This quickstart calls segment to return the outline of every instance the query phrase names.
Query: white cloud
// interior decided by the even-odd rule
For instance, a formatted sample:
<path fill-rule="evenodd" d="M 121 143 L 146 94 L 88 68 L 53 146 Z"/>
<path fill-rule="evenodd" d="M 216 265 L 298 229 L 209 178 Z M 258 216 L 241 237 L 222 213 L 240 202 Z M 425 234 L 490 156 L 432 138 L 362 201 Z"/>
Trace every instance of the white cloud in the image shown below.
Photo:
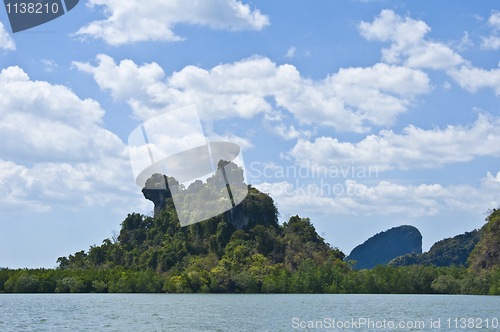
<path fill-rule="evenodd" d="M 500 46 L 500 37 L 496 36 L 491 36 L 487 37 L 481 37 L 482 41 L 481 46 L 481 48 L 489 50 L 487 49 L 490 49 L 497 50 Z"/>
<path fill-rule="evenodd" d="M 458 68 L 451 68 L 446 72 L 463 88 L 474 93 L 480 88 L 489 87 L 493 89 L 496 95 L 500 95 L 500 69 L 492 69 L 488 70 L 475 67 L 467 63 Z M 500 48 L 500 38 L 499 34 L 500 30 L 500 12 L 495 10 L 492 13 L 488 20 L 488 24 L 492 29 L 490 36 L 486 37 L 482 36 L 481 49 L 491 49 L 496 50 Z"/>
<path fill-rule="evenodd" d="M 487 172 L 487 180 L 492 182 L 496 182 L 500 183 L 500 173 L 499 171 L 495 177 L 489 172 Z"/>
<path fill-rule="evenodd" d="M 260 190 L 269 193 L 278 204 L 282 213 L 286 211 L 304 211 L 308 214 L 329 216 L 342 215 L 358 215 L 362 216 L 381 215 L 395 217 L 408 217 L 412 218 L 437 215 L 447 210 L 472 212 L 483 211 L 500 204 L 500 183 L 488 173 L 487 178 L 483 178 L 479 187 L 473 187 L 469 185 L 457 185 L 443 186 L 439 184 L 402 185 L 382 180 L 372 187 L 351 179 L 336 183 L 326 182 L 304 184 L 300 182 L 291 183 L 287 181 L 277 182 L 267 182 L 253 186 Z"/>
<path fill-rule="evenodd" d="M 96 38 L 102 38 L 107 44 L 116 45 L 145 41 L 178 41 L 184 39 L 171 31 L 179 23 L 205 25 L 214 29 L 247 30 L 260 30 L 269 24 L 269 17 L 260 13 L 258 9 L 251 10 L 250 6 L 236 0 L 207 0 L 203 1 L 193 0 L 154 0 L 146 2 L 139 0 L 89 0 L 89 7 L 104 6 L 103 10 L 107 17 L 105 20 L 95 21 L 79 29 L 76 35 L 88 36 Z"/>
<path fill-rule="evenodd" d="M 143 204 L 142 200 L 135 202 L 141 188 L 136 187 L 132 174 L 126 145 L 115 135 L 100 126 L 104 112 L 96 101 L 90 99 L 82 100 L 66 87 L 42 81 L 32 81 L 20 67 L 8 67 L 0 73 L 0 162 L 0 206 L 5 209 L 24 207 L 40 212 L 49 211 L 53 205 L 63 206 L 69 209 L 98 205 L 106 205 L 118 208 L 131 204 Z"/>
<path fill-rule="evenodd" d="M 37 212 L 50 212 L 54 206 L 70 210 L 76 210 L 92 206 L 107 206 L 117 209 L 129 206 L 140 207 L 143 203 L 140 198 L 140 189 L 134 183 L 128 160 L 116 158 L 103 158 L 102 162 L 88 163 L 37 163 L 32 166 L 19 165 L 10 161 L 0 160 L 0 168 L 3 174 L 0 178 L 0 192 L 3 196 L 0 200 L 0 206 L 5 209 L 28 209 Z"/>
<path fill-rule="evenodd" d="M 289 50 L 288 48 L 287 54 L 285 56 L 290 58 L 294 57 L 296 50 L 296 49 L 293 45 L 292 48 L 291 46 Z"/>
<path fill-rule="evenodd" d="M 50 212 L 52 208 L 48 205 L 45 205 L 33 200 L 25 198 L 29 189 L 33 184 L 34 179 L 27 177 L 27 168 L 8 161 L 4 161 L 0 159 L 0 194 L 2 195 L 2 199 L 0 199 L 0 206 L 5 210 L 24 205 L 30 210 L 38 212 Z"/>
<path fill-rule="evenodd" d="M 458 83 L 463 88 L 473 93 L 483 87 L 491 87 L 498 96 L 500 92 L 500 69 L 486 70 L 472 66 L 470 62 L 465 60 L 443 43 L 434 42 L 425 38 L 431 29 L 425 22 L 408 17 L 404 18 L 396 14 L 391 10 L 383 10 L 380 15 L 372 22 L 360 22 L 359 29 L 363 37 L 369 40 L 390 41 L 391 46 L 382 50 L 383 60 L 389 63 L 402 63 L 406 66 L 416 68 L 425 68 L 442 69 Z M 500 30 L 500 12 L 494 10 L 488 21 L 488 25 L 492 27 L 492 34 L 488 37 L 482 37 L 481 48 L 486 49 L 500 49 L 500 38 L 498 34 Z M 473 45 L 466 30 L 460 44 L 456 49 L 463 50 Z"/>
<path fill-rule="evenodd" d="M 428 76 L 423 71 L 398 66 L 379 63 L 372 67 L 364 68 L 354 68 L 340 69 L 338 73 L 328 77 L 325 81 L 327 82 L 327 87 L 331 88 L 337 97 L 336 100 L 358 108 L 356 113 L 362 118 L 376 125 L 384 125 L 389 126 L 393 124 L 398 114 L 406 111 L 411 102 L 411 98 L 415 94 L 427 93 L 430 89 Z M 329 120 L 326 116 L 323 118 L 319 118 L 317 122 L 324 121 L 328 122 Z M 307 101 L 310 103 L 316 103 L 319 101 L 313 101 L 312 97 Z"/>
<path fill-rule="evenodd" d="M 450 89 L 451 88 L 451 84 L 447 81 L 443 84 L 443 88 L 446 90 Z"/>
<path fill-rule="evenodd" d="M 458 50 L 461 51 L 468 49 L 470 47 L 474 46 L 474 44 L 470 39 L 467 31 L 464 31 L 464 35 L 462 38 L 460 43 L 457 47 Z"/>
<path fill-rule="evenodd" d="M 53 72 L 58 66 L 56 62 L 53 60 L 42 59 L 40 60 L 44 66 L 45 71 L 49 72 Z"/>
<path fill-rule="evenodd" d="M 0 49 L 9 50 L 15 50 L 16 46 L 14 41 L 10 36 L 6 30 L 2 22 L 0 22 Z"/>
<path fill-rule="evenodd" d="M 231 142 L 236 144 L 243 150 L 249 149 L 253 147 L 253 145 L 249 139 L 237 136 L 237 135 L 232 134 L 218 135 L 220 134 L 210 133 L 212 134 L 208 134 L 207 139 L 210 142 Z"/>
<path fill-rule="evenodd" d="M 272 133 L 277 135 L 285 140 L 289 140 L 301 138 L 302 139 L 308 139 L 316 135 L 318 127 L 314 127 L 313 130 L 305 130 L 301 129 L 297 130 L 293 124 L 289 126 L 284 123 L 274 124 L 272 123 L 282 121 L 287 117 L 279 111 L 275 111 L 274 114 L 268 113 L 263 117 L 262 124 L 263 128 Z M 283 152 L 280 153 L 284 156 Z"/>
<path fill-rule="evenodd" d="M 144 93 L 143 89 L 149 86 L 153 86 L 158 83 L 164 76 L 164 71 L 157 63 L 145 64 L 139 67 L 131 60 L 122 60 L 118 67 L 112 58 L 106 55 L 100 54 L 95 57 L 99 62 L 98 67 L 94 67 L 88 63 L 73 62 L 72 65 L 84 72 L 92 74 L 96 82 L 102 89 L 110 92 L 114 99 L 140 99 Z"/>
<path fill-rule="evenodd" d="M 343 131 L 365 132 L 370 129 L 363 122 L 387 126 L 394 122 L 398 114 L 406 111 L 415 95 L 430 91 L 428 75 L 419 70 L 380 63 L 368 68 L 346 68 L 321 80 L 316 81 L 302 77 L 294 66 L 287 64 L 278 66 L 269 59 L 256 56 L 230 64 L 222 64 L 208 70 L 193 66 L 187 66 L 163 80 L 164 71 L 155 63 L 138 66 L 129 60 L 124 60 L 117 66 L 110 56 L 100 55 L 96 57 L 99 63 L 96 67 L 88 63 L 73 63 L 77 68 L 85 72 L 91 73 L 101 89 L 109 90 L 114 97 L 125 99 L 139 119 L 147 120 L 166 111 L 177 109 L 194 103 L 204 120 L 214 120 L 234 117 L 251 118 L 260 113 L 273 113 L 273 108 L 265 97 L 274 97 L 277 106 L 288 110 L 303 124 L 319 123 Z"/>
<path fill-rule="evenodd" d="M 431 28 L 423 21 L 411 19 L 410 17 L 403 18 L 395 13 L 391 10 L 382 10 L 381 14 L 372 23 L 364 22 L 360 23 L 359 28 L 361 35 L 368 40 L 391 41 L 391 47 L 382 49 L 383 60 L 389 63 L 404 63 L 404 65 L 415 68 L 423 68 L 444 69 L 459 65 L 465 62 L 460 55 L 456 54 L 448 47 L 442 43 L 435 42 L 425 39 L 426 34 L 430 32 Z"/>
<path fill-rule="evenodd" d="M 274 128 L 274 132 L 286 140 L 297 139 L 299 138 L 304 139 L 308 139 L 312 136 L 316 134 L 316 130 L 313 131 L 309 130 L 296 130 L 294 126 L 292 124 L 289 128 L 285 124 L 281 124 L 275 127 Z"/>
<path fill-rule="evenodd" d="M 89 156 L 99 156 L 103 153 L 113 156 L 124 152 L 116 149 L 122 143 L 114 134 L 99 127 L 96 123 L 101 123 L 104 112 L 96 101 L 90 99 L 82 100 L 66 87 L 59 85 L 52 85 L 47 82 L 39 81 L 31 81 L 28 76 L 21 68 L 14 66 L 2 70 L 0 74 L 0 139 L 3 143 L 0 147 L 0 152 L 3 157 L 14 158 L 18 160 L 45 161 L 49 159 L 53 161 L 75 161 L 88 160 Z"/>
<path fill-rule="evenodd" d="M 474 14 L 471 16 L 479 22 L 483 21 L 484 19 L 483 17 L 477 14 Z"/>
<path fill-rule="evenodd" d="M 492 14 L 488 20 L 488 24 L 492 29 L 491 35 L 487 37 L 481 36 L 482 41 L 481 48 L 486 50 L 490 49 L 497 50 L 500 46 L 500 36 L 498 36 L 500 29 L 500 11 L 494 10 Z"/>
<path fill-rule="evenodd" d="M 479 88 L 489 87 L 494 90 L 496 95 L 500 95 L 500 69 L 493 69 L 487 70 L 480 68 L 468 66 L 461 66 L 460 69 L 454 68 L 447 71 L 447 74 L 451 76 L 461 87 L 471 92 L 476 92 Z"/>
<path fill-rule="evenodd" d="M 440 167 L 448 163 L 465 162 L 472 160 L 477 156 L 500 156 L 500 119 L 480 114 L 478 119 L 472 126 L 449 126 L 443 129 L 424 130 L 411 125 L 403 129 L 403 133 L 399 135 L 390 130 L 383 130 L 377 135 L 370 135 L 358 143 L 340 142 L 335 138 L 327 137 L 319 137 L 312 142 L 304 140 L 298 140 L 297 144 L 286 154 L 295 159 L 300 165 L 315 165 L 328 167 L 345 165 L 368 166 L 376 167 L 380 171 L 388 170 L 397 167 L 401 169 L 426 168 Z"/>

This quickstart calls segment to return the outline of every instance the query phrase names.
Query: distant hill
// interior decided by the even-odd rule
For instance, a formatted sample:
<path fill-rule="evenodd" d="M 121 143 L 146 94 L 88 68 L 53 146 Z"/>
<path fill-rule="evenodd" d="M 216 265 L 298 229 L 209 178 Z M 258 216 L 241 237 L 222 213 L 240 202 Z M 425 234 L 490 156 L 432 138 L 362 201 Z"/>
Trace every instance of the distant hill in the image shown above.
<path fill-rule="evenodd" d="M 458 235 L 454 237 L 441 240 L 437 242 L 431 247 L 429 251 L 421 254 L 409 254 L 398 257 L 390 261 L 388 265 L 395 266 L 407 266 L 416 264 L 419 265 L 428 265 L 432 264 L 436 266 L 450 266 L 453 264 L 457 266 L 467 266 L 466 262 L 470 254 L 480 239 L 480 232 L 476 230 Z"/>
<path fill-rule="evenodd" d="M 487 223 L 481 228 L 481 238 L 471 253 L 467 262 L 472 270 L 479 273 L 482 270 L 488 270 L 500 266 L 500 209 L 494 209 L 486 219 Z"/>
<path fill-rule="evenodd" d="M 380 264 L 386 264 L 396 257 L 412 253 L 419 254 L 422 252 L 422 236 L 418 229 L 412 226 L 404 225 L 403 226 L 395 227 L 386 231 L 379 233 L 365 241 L 364 243 L 355 247 L 347 258 L 348 261 L 353 260 L 357 261 L 354 267 L 356 269 L 371 269 Z"/>

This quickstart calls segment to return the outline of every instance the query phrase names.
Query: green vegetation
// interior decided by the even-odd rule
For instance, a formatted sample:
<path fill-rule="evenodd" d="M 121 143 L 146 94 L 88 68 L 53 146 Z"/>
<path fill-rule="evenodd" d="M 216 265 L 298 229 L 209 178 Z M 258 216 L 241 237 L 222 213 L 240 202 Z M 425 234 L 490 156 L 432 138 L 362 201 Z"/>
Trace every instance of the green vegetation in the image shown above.
<path fill-rule="evenodd" d="M 500 265 L 500 210 L 494 208 L 486 219 L 487 223 L 481 228 L 481 238 L 471 253 L 467 262 L 474 272 L 479 273 L 484 270 L 490 270 Z"/>
<path fill-rule="evenodd" d="M 450 238 L 444 239 L 435 243 L 428 252 L 420 254 L 410 254 L 398 257 L 390 261 L 388 265 L 397 266 L 407 266 L 416 264 L 421 265 L 449 266 L 453 265 L 460 266 L 467 266 L 466 262 L 470 254 L 480 239 L 480 232 L 476 230 Z"/>
<path fill-rule="evenodd" d="M 91 292 L 128 293 L 132 292 L 151 293 L 167 292 L 186 293 L 196 292 L 201 293 L 226 292 L 243 293 L 347 293 L 394 294 L 481 294 L 500 295 L 500 269 L 496 268 L 477 275 L 464 268 L 415 265 L 405 267 L 379 266 L 371 270 L 351 270 L 340 260 L 326 262 L 316 266 L 312 259 L 306 259 L 294 273 L 280 266 L 270 266 L 264 261 L 259 262 L 260 257 L 253 257 L 249 268 L 236 271 L 219 266 L 209 271 L 192 267 L 181 273 L 168 274 L 160 273 L 148 269 L 140 271 L 119 267 L 103 269 L 55 269 L 12 270 L 4 269 L 0 271 L 0 292 L 17 293 L 74 293 Z"/>
<path fill-rule="evenodd" d="M 132 213 L 122 222 L 120 234 L 115 240 L 105 239 L 100 246 L 91 246 L 88 252 L 80 251 L 68 256 L 58 258 L 59 269 L 0 269 L 0 292 L 15 293 L 73 293 L 92 292 L 127 293 L 131 292 L 208 293 L 321 293 L 480 294 L 500 295 L 500 270 L 498 257 L 500 234 L 498 209 L 493 211 L 482 231 L 484 235 L 469 259 L 472 268 L 458 267 L 437 267 L 433 265 L 390 266 L 379 265 L 372 269 L 353 270 L 352 264 L 345 261 L 345 256 L 338 248 L 333 248 L 319 236 L 309 219 L 294 216 L 280 226 L 277 221 L 278 212 L 271 197 L 249 186 L 249 194 L 245 200 L 231 211 L 190 226 L 181 227 L 169 193 L 162 193 L 165 202 L 157 218 Z M 406 229 L 404 233 L 412 249 L 421 242 L 421 237 L 411 229 Z"/>
<path fill-rule="evenodd" d="M 348 261 L 356 261 L 354 269 L 371 269 L 380 264 L 384 265 L 388 263 L 393 259 L 399 256 L 411 253 L 421 254 L 422 250 L 422 236 L 418 229 L 412 226 L 404 225 L 403 226 L 395 227 L 383 232 L 377 234 L 367 240 L 362 244 L 355 247 L 347 258 Z"/>

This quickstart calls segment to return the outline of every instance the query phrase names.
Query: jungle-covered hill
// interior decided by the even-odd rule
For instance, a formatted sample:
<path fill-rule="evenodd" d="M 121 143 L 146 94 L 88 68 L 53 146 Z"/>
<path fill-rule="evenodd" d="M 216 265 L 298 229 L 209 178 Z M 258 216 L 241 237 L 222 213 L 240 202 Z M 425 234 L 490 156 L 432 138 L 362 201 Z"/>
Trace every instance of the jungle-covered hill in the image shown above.
<path fill-rule="evenodd" d="M 500 210 L 495 209 L 488 211 L 487 223 L 479 230 L 475 230 L 436 242 L 427 253 L 419 254 L 410 254 L 397 257 L 388 264 L 396 267 L 400 266 L 421 265 L 431 265 L 444 267 L 453 265 L 469 267 L 475 274 L 480 274 L 486 271 L 491 270 L 500 266 Z"/>
<path fill-rule="evenodd" d="M 242 215 L 250 216 L 248 223 L 239 230 L 227 220 L 229 215 L 225 213 L 205 221 L 181 228 L 171 197 L 166 198 L 166 206 L 157 218 L 131 213 L 122 223 L 120 233 L 115 242 L 106 238 L 100 246 L 92 246 L 88 252 L 81 251 L 67 257 L 59 257 L 58 262 L 62 270 L 95 269 L 122 269 L 134 271 L 150 271 L 167 276 L 176 276 L 164 289 L 168 291 L 180 291 L 188 288 L 192 291 L 199 291 L 202 286 L 204 291 L 222 292 L 246 291 L 257 286 L 262 287 L 266 278 L 272 276 L 291 275 L 304 265 L 320 266 L 326 263 L 332 266 L 335 264 L 348 271 L 347 263 L 343 262 L 344 254 L 339 250 L 331 247 L 318 234 L 308 218 L 292 217 L 282 225 L 277 223 L 278 212 L 271 197 L 251 187 L 248 196 L 239 206 Z M 264 287 L 275 290 L 277 285 L 269 280 Z M 187 277 L 190 281 L 183 282 L 181 276 Z"/>
<path fill-rule="evenodd" d="M 0 293 L 131 292 L 228 293 L 374 293 L 427 294 L 431 293 L 454 294 L 500 294 L 500 269 L 498 265 L 499 238 L 498 219 L 498 209 L 492 212 L 484 229 L 484 235 L 470 259 L 473 268 L 415 265 L 398 267 L 379 265 L 372 269 L 353 270 L 339 249 L 333 248 L 320 237 L 309 219 L 295 216 L 281 225 L 277 222 L 278 212 L 271 197 L 249 186 L 249 195 L 234 209 L 199 223 L 181 228 L 170 193 L 163 193 L 164 202 L 156 218 L 133 213 L 128 215 L 122 223 L 119 235 L 116 239 L 105 239 L 101 245 L 94 245 L 86 252 L 82 251 L 57 259 L 59 269 L 0 269 Z M 183 195 L 189 200 L 189 191 Z M 200 193 L 208 195 L 213 194 L 208 191 Z"/>
<path fill-rule="evenodd" d="M 493 209 L 486 219 L 487 223 L 480 230 L 481 237 L 478 243 L 472 251 L 467 261 L 467 262 L 471 269 L 477 273 L 479 273 L 484 270 L 491 270 L 500 266 L 500 209 Z"/>
<path fill-rule="evenodd" d="M 119 235 L 116 240 L 105 239 L 101 245 L 91 246 L 88 252 L 82 251 L 58 259 L 59 270 L 38 270 L 32 273 L 12 270 L 0 271 L 0 291 L 15 292 L 33 291 L 52 292 L 163 292 L 322 292 L 325 283 L 331 286 L 334 275 L 343 275 L 349 271 L 348 264 L 343 261 L 344 255 L 340 250 L 333 248 L 319 236 L 309 219 L 294 216 L 280 226 L 277 221 L 278 213 L 271 197 L 250 186 L 248 197 L 239 205 L 240 213 L 248 217 L 248 223 L 239 230 L 226 219 L 229 214 L 225 213 L 201 222 L 184 227 L 180 226 L 171 196 L 166 198 L 166 205 L 157 218 L 131 213 L 122 223 Z M 306 285 L 299 276 L 305 270 L 324 274 L 322 284 Z"/>
<path fill-rule="evenodd" d="M 193 265 L 200 265 L 207 269 L 214 269 L 220 261 L 226 259 L 229 264 L 245 265 L 250 264 L 256 259 L 273 265 L 281 264 L 293 273 L 305 259 L 310 259 L 317 264 L 333 259 L 343 260 L 344 256 L 340 250 L 331 248 L 318 234 L 308 218 L 291 217 L 289 221 L 280 226 L 277 221 L 278 212 L 270 196 L 260 192 L 256 189 L 250 187 L 250 193 L 240 205 L 244 215 L 255 217 L 240 230 L 226 220 L 227 214 L 222 214 L 205 221 L 184 227 L 180 226 L 174 206 L 167 197 L 167 206 L 156 219 L 151 217 L 133 213 L 128 215 L 122 223 L 120 233 L 116 242 L 106 239 L 101 246 L 92 246 L 88 253 L 78 252 L 68 257 L 61 257 L 57 260 L 62 269 L 93 268 L 111 268 L 119 266 L 139 270 L 149 269 L 159 272 L 181 272 Z"/>
<path fill-rule="evenodd" d="M 454 265 L 459 266 L 467 266 L 467 260 L 470 254 L 480 239 L 480 232 L 476 230 L 458 235 L 452 238 L 443 239 L 433 244 L 429 251 L 421 254 L 409 254 L 398 257 L 390 261 L 388 265 L 395 266 L 407 266 L 415 264 L 424 265 L 428 265 L 432 264 L 441 267 Z"/>

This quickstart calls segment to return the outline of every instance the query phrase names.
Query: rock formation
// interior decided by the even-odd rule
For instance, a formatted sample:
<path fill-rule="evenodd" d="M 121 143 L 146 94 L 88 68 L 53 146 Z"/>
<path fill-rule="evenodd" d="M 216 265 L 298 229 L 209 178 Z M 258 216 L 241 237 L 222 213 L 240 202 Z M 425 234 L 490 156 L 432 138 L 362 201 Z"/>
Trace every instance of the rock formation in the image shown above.
<path fill-rule="evenodd" d="M 364 243 L 355 247 L 347 258 L 348 262 L 350 260 L 356 261 L 354 269 L 371 269 L 380 264 L 384 265 L 388 263 L 393 259 L 399 256 L 412 253 L 419 254 L 422 252 L 422 236 L 418 229 L 412 226 L 405 225 L 403 226 L 395 227 L 386 231 L 379 233 L 365 241 Z"/>

